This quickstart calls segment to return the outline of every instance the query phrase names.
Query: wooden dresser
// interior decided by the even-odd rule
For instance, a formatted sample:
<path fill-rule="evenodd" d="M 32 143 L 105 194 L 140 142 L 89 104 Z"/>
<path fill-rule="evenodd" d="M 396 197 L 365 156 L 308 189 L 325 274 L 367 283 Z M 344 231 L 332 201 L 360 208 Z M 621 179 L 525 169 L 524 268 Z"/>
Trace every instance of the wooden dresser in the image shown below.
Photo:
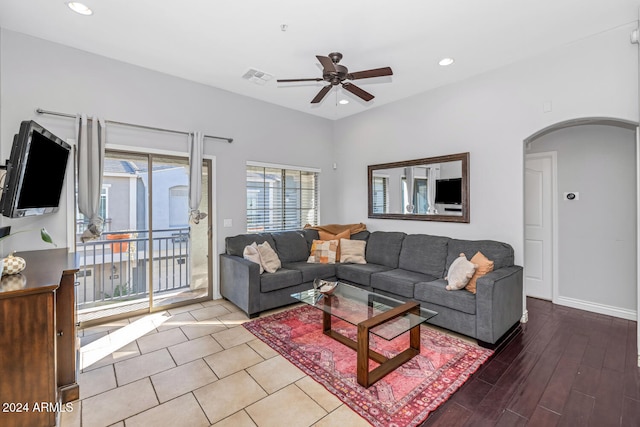
<path fill-rule="evenodd" d="M 0 426 L 22 426 L 35 427 L 56 425 L 59 413 L 73 409 L 66 403 L 79 399 L 79 388 L 77 382 L 76 312 L 74 283 L 77 266 L 74 254 L 69 254 L 67 248 L 15 253 L 27 261 L 26 269 L 18 275 L 4 276 L 0 281 L 0 406 Z"/>

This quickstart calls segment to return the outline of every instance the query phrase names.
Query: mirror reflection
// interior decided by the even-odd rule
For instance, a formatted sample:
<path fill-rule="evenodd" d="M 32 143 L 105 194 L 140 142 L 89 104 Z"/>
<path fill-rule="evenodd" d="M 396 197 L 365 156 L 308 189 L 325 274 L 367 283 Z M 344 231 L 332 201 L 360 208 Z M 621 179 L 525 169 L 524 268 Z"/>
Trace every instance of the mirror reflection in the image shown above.
<path fill-rule="evenodd" d="M 369 166 L 369 218 L 409 219 L 460 222 L 469 222 L 468 171 L 468 153 L 459 154 Z"/>

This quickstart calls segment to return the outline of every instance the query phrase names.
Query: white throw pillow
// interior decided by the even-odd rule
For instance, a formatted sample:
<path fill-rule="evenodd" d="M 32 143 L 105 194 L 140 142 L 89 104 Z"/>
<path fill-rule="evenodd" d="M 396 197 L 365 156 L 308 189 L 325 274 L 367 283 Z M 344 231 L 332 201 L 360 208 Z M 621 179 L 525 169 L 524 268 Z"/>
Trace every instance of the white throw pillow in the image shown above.
<path fill-rule="evenodd" d="M 243 258 L 255 263 L 259 264 L 260 274 L 264 273 L 264 268 L 262 265 L 260 254 L 258 250 L 258 246 L 256 242 L 253 242 L 252 244 L 245 247 L 243 251 Z"/>
<path fill-rule="evenodd" d="M 267 241 L 257 246 L 260 256 L 262 265 L 265 271 L 269 273 L 273 273 L 277 271 L 281 266 L 281 262 L 278 256 Z"/>
<path fill-rule="evenodd" d="M 365 253 L 366 241 L 362 240 L 340 239 L 340 246 L 341 250 L 340 261 L 342 263 L 347 263 L 366 264 Z"/>
<path fill-rule="evenodd" d="M 448 283 L 446 287 L 447 290 L 459 290 L 465 287 L 473 275 L 477 266 L 466 259 L 468 258 L 462 252 L 457 259 L 453 261 L 449 268 L 448 275 L 445 279 Z"/>

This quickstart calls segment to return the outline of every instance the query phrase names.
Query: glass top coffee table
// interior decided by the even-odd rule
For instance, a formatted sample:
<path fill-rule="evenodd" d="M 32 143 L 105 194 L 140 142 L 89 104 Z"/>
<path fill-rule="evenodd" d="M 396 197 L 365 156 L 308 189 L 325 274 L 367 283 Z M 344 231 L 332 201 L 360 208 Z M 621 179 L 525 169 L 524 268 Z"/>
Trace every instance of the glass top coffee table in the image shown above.
<path fill-rule="evenodd" d="M 295 293 L 291 297 L 323 311 L 323 333 L 355 350 L 357 354 L 357 380 L 360 385 L 368 387 L 409 360 L 420 352 L 420 324 L 435 316 L 436 312 L 420 307 L 419 303 L 412 301 L 406 302 L 378 294 L 344 283 L 339 282 L 331 295 L 322 293 L 316 289 Z M 390 358 L 370 349 L 370 332 L 386 340 L 391 340 L 408 331 L 409 331 L 409 348 Z M 357 327 L 357 340 L 353 340 L 331 329 L 332 316 L 341 319 Z M 369 359 L 373 360 L 380 365 L 369 371 Z"/>

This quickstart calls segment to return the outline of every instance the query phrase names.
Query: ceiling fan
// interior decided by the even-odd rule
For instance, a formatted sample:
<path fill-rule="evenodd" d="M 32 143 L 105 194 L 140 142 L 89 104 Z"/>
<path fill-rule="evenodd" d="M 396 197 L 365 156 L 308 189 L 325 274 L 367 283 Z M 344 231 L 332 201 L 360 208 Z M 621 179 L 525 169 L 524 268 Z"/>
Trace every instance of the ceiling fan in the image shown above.
<path fill-rule="evenodd" d="M 361 71 L 350 73 L 347 68 L 339 63 L 343 56 L 340 52 L 333 52 L 326 56 L 321 56 L 317 55 L 316 57 L 323 67 L 323 74 L 322 78 L 284 79 L 277 80 L 278 83 L 302 82 L 307 81 L 326 81 L 330 83 L 321 89 L 319 93 L 312 99 L 311 104 L 320 103 L 333 86 L 341 84 L 343 88 L 367 102 L 373 99 L 374 96 L 352 83 L 344 80 L 353 80 L 394 75 L 390 67 L 386 67 Z"/>

